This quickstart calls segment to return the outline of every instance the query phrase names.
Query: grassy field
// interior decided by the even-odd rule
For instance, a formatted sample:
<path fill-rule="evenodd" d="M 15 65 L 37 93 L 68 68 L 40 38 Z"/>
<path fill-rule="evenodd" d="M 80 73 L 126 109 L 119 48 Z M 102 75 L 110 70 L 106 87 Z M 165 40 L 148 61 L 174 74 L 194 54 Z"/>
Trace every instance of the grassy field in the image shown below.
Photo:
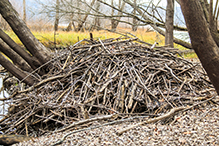
<path fill-rule="evenodd" d="M 35 32 L 33 31 L 34 36 L 47 47 L 51 48 L 55 47 L 54 41 L 55 43 L 56 41 L 56 47 L 64 47 L 75 44 L 77 42 L 80 40 L 85 39 L 89 39 L 89 32 L 72 32 L 59 31 L 54 34 L 54 32 L 50 31 L 45 31 Z M 148 43 L 154 44 L 152 43 L 157 42 L 158 42 L 160 46 L 164 46 L 164 37 L 159 34 L 155 32 L 149 32 L 145 30 L 139 29 L 139 30 L 135 32 L 130 32 L 133 34 L 139 38 L 140 39 Z M 122 36 L 119 34 L 113 33 L 106 31 L 92 31 L 94 39 L 98 39 L 98 38 L 102 39 L 115 38 Z M 7 33 L 14 41 L 20 45 L 22 45 L 22 44 L 15 34 L 12 32 L 7 32 Z M 195 53 L 187 53 L 189 54 L 184 54 L 184 57 L 189 58 L 195 58 L 197 57 Z M 119 32 L 125 34 L 131 30 L 125 29 L 119 29 L 118 33 Z M 186 49 L 181 46 L 176 44 L 174 44 L 174 47 L 180 49 L 180 50 L 184 50 Z"/>

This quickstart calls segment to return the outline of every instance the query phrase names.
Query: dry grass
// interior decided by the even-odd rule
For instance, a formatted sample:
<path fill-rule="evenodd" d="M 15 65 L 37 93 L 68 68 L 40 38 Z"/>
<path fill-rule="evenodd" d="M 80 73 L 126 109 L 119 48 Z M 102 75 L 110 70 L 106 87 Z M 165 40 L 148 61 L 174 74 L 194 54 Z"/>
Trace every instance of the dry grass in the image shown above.
<path fill-rule="evenodd" d="M 89 31 L 81 32 L 75 32 L 71 31 L 71 32 L 60 31 L 56 32 L 56 34 L 55 35 L 53 31 L 32 31 L 35 37 L 47 47 L 51 48 L 58 47 L 64 47 L 75 44 L 78 41 L 86 38 L 89 39 L 90 35 L 89 37 L 90 32 Z M 133 32 L 129 29 L 127 28 L 118 28 L 118 32 L 125 34 L 131 33 L 133 34 L 142 40 L 149 43 L 153 44 L 154 42 L 158 42 L 160 46 L 163 46 L 165 40 L 163 36 L 157 33 L 152 31 L 148 31 L 148 29 L 139 29 L 135 32 Z M 100 31 L 93 31 L 93 37 L 96 39 L 101 38 L 99 39 L 116 38 L 121 36 L 121 35 L 114 33 L 102 30 Z M 20 45 L 23 45 L 14 33 L 10 31 L 11 32 L 7 32 L 7 33 L 14 41 Z M 189 53 L 182 55 L 186 58 L 197 58 L 197 55 L 194 53 Z M 181 50 L 185 50 L 185 48 L 179 45 L 175 44 L 174 47 L 179 49 Z"/>

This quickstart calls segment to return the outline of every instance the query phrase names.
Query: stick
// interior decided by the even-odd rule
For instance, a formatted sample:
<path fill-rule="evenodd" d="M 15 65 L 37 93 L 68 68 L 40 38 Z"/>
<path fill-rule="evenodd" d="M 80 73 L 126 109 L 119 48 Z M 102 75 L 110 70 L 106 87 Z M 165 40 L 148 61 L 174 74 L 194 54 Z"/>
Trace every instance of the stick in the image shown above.
<path fill-rule="evenodd" d="M 110 125 L 117 123 L 124 122 L 132 120 L 141 118 L 141 119 L 149 116 L 135 116 L 137 117 L 132 117 L 127 119 L 123 119 L 115 121 L 110 122 L 103 124 L 99 124 L 101 125 L 86 128 L 74 131 L 69 133 L 64 136 L 63 137 L 60 141 L 58 141 L 55 143 L 49 146 L 55 146 L 63 143 L 66 138 L 70 135 L 76 133 L 88 130 L 94 129 L 105 126 Z M 117 115 L 116 113 L 115 117 Z"/>
<path fill-rule="evenodd" d="M 84 120 L 77 122 L 75 122 L 68 126 L 62 129 L 55 131 L 56 132 L 61 132 L 73 127 L 79 125 L 94 121 L 100 120 L 104 120 L 109 119 L 115 116 L 117 114 L 111 114 L 113 115 L 109 115 L 98 117 L 93 118 Z"/>
<path fill-rule="evenodd" d="M 142 125 L 151 123 L 156 122 L 160 120 L 162 120 L 168 118 L 172 116 L 177 112 L 181 111 L 185 111 L 190 109 L 196 106 L 207 102 L 213 99 L 214 98 L 216 97 L 214 96 L 206 100 L 193 105 L 188 107 L 189 108 L 184 107 L 184 106 L 171 109 L 170 112 L 167 113 L 163 115 L 162 116 L 147 120 L 148 121 L 141 122 L 135 125 L 133 125 L 124 129 L 121 130 L 116 133 L 118 135 L 120 135 L 127 131 L 132 129 L 138 126 L 141 126 Z"/>
<path fill-rule="evenodd" d="M 178 108 L 174 108 L 170 110 L 171 111 L 163 115 L 162 116 L 147 120 L 148 121 L 141 122 L 137 124 L 131 126 L 121 130 L 116 133 L 118 135 L 120 135 L 127 131 L 132 129 L 138 126 L 145 125 L 143 124 L 148 124 L 153 122 L 157 122 L 158 121 L 169 117 L 174 115 L 176 112 L 186 109 L 186 107 L 176 107 Z"/>

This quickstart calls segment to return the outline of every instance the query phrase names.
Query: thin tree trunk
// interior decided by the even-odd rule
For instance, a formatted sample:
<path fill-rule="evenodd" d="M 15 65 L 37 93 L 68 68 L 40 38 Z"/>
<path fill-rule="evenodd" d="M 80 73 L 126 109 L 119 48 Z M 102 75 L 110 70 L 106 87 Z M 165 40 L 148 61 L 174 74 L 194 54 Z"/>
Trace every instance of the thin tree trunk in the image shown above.
<path fill-rule="evenodd" d="M 218 85 L 219 79 L 219 49 L 212 36 L 210 31 L 201 6 L 200 2 L 196 0 L 180 0 L 181 7 L 186 23 L 191 40 L 192 46 L 199 58 L 208 75 L 216 90 L 219 95 L 219 83 Z"/>
<path fill-rule="evenodd" d="M 23 58 L 22 58 L 13 50 L 1 39 L 0 40 L 0 51 L 3 53 L 13 61 L 13 63 L 23 70 L 28 72 L 32 72 L 33 71 L 32 69 Z"/>
<path fill-rule="evenodd" d="M 13 41 L 1 28 L 0 30 L 0 38 L 9 46 L 18 54 L 34 69 L 38 68 L 40 66 L 40 62 L 33 56 L 32 56 L 28 53 L 22 48 Z"/>
<path fill-rule="evenodd" d="M 183 41 L 180 39 L 178 39 L 174 37 L 173 40 L 173 42 L 182 46 L 189 49 L 192 49 L 192 47 L 190 43 Z M 157 31 L 157 32 L 165 37 L 165 31 L 164 31 L 158 27 L 154 25 L 151 25 L 152 28 Z"/>
<path fill-rule="evenodd" d="M 72 30 L 72 21 L 70 21 L 66 29 L 67 33 L 68 32 Z"/>
<path fill-rule="evenodd" d="M 91 8 L 89 8 L 82 21 L 80 21 L 78 26 L 77 31 L 81 31 L 82 28 L 90 12 Z M 89 5 L 92 7 L 94 5 L 95 1 L 96 0 L 92 0 L 91 4 Z"/>
<path fill-rule="evenodd" d="M 8 0 L 1 0 L 0 3 L 0 13 L 3 17 L 8 23 L 11 27 L 12 29 L 21 41 L 31 54 L 37 58 L 40 62 L 41 64 L 48 63 L 46 62 L 50 60 L 50 53 L 45 46 L 40 43 L 33 35 L 22 19 L 19 16 L 19 15 L 14 9 Z"/>
<path fill-rule="evenodd" d="M 175 38 L 174 39 L 174 43 L 176 43 L 185 47 L 189 49 L 192 49 L 191 45 L 189 44 L 191 43 L 188 43 L 179 39 Z M 155 30 L 162 35 L 165 36 L 165 32 L 164 31 L 160 29 L 156 26 L 155 25 L 150 23 L 151 27 L 155 28 L 153 29 Z M 141 11 L 142 10 L 137 7 L 136 8 L 136 9 L 136 10 L 139 14 L 140 16 L 141 14 L 142 18 L 146 20 L 146 21 L 149 20 L 147 16 Z M 130 0 L 126 0 L 126 3 L 133 7 L 134 7 L 134 5 L 133 2 L 132 4 Z"/>
<path fill-rule="evenodd" d="M 165 45 L 167 45 L 171 47 L 174 47 L 173 42 L 173 31 L 174 27 L 173 29 L 174 14 L 174 0 L 167 0 L 166 15 L 166 20 L 165 24 L 166 28 L 165 39 Z"/>
<path fill-rule="evenodd" d="M 101 26 L 100 19 L 99 17 L 95 17 L 95 18 L 94 22 L 95 20 L 94 24 L 96 24 L 93 26 L 97 26 L 96 29 L 98 32 L 100 29 L 100 24 Z M 96 3 L 96 11 L 99 12 L 100 10 L 100 3 L 98 0 Z"/>
<path fill-rule="evenodd" d="M 76 30 L 75 28 L 76 32 L 78 27 L 79 27 L 79 23 L 81 19 L 81 12 L 79 8 L 77 12 L 78 22 Z M 80 8 L 81 7 L 80 0 L 77 0 L 77 7 Z"/>
<path fill-rule="evenodd" d="M 137 31 L 137 22 L 138 22 L 135 17 L 134 19 L 133 17 L 133 22 L 132 31 Z M 134 0 L 134 7 L 133 14 L 136 15 L 136 8 L 137 4 L 136 6 L 136 0 Z"/>
<path fill-rule="evenodd" d="M 111 30 L 115 31 L 116 29 L 116 23 L 115 25 L 116 21 L 113 19 L 112 18 L 111 20 Z M 111 11 L 111 15 L 112 17 L 113 18 L 114 14 L 114 9 L 112 7 Z M 114 0 L 111 0 L 111 5 L 114 6 Z"/>
<path fill-rule="evenodd" d="M 118 20 L 112 19 L 111 20 L 111 28 L 114 32 L 118 26 L 119 22 L 120 21 L 116 21 L 121 19 L 121 17 L 120 17 L 115 18 Z M 124 1 L 120 2 L 122 1 L 119 1 L 119 6 L 120 12 L 119 10 L 118 15 L 122 15 L 122 12 L 125 6 L 125 2 Z M 112 7 L 112 12 L 111 13 L 113 19 L 114 14 L 114 10 Z M 115 1 L 111 0 L 111 5 L 114 6 L 114 2 Z"/>
<path fill-rule="evenodd" d="M 56 11 L 55 20 L 54 27 L 54 31 L 58 31 L 59 19 L 59 9 L 60 1 L 58 0 L 56 0 Z"/>
<path fill-rule="evenodd" d="M 35 82 L 35 78 L 34 78 L 31 76 L 29 76 L 25 79 L 24 78 L 29 74 L 24 73 L 21 69 L 17 67 L 13 64 L 0 53 L 0 61 L 2 66 L 9 71 L 9 72 L 20 80 L 24 80 L 23 79 L 25 80 L 23 82 L 29 85 L 33 85 Z"/>
<path fill-rule="evenodd" d="M 26 0 L 23 0 L 23 20 L 26 24 Z"/>

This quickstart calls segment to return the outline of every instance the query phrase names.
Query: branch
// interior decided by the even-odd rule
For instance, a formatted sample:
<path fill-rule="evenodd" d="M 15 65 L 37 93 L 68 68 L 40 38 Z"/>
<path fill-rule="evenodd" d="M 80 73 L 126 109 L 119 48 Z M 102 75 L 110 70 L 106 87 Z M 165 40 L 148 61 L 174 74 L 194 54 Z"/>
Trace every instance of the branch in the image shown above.
<path fill-rule="evenodd" d="M 116 133 L 118 135 L 120 135 L 127 131 L 132 129 L 138 126 L 141 126 L 142 125 L 151 123 L 156 122 L 160 120 L 162 120 L 172 116 L 177 112 L 183 110 L 187 108 L 184 107 L 176 107 L 178 108 L 174 108 L 170 110 L 171 111 L 163 115 L 162 116 L 147 120 L 148 121 L 141 122 L 135 125 L 133 125 L 124 129 L 121 130 Z"/>
<path fill-rule="evenodd" d="M 217 96 L 214 96 L 208 99 L 193 105 L 188 107 L 187 108 L 183 106 L 184 107 L 177 107 L 170 110 L 171 111 L 163 115 L 162 116 L 147 120 L 148 121 L 141 122 L 126 128 L 118 131 L 117 132 L 116 134 L 119 135 L 123 134 L 123 133 L 136 127 L 139 126 L 152 123 L 168 118 L 172 116 L 178 112 L 181 111 L 185 111 L 190 109 L 196 106 L 207 102 L 211 100 Z"/>

